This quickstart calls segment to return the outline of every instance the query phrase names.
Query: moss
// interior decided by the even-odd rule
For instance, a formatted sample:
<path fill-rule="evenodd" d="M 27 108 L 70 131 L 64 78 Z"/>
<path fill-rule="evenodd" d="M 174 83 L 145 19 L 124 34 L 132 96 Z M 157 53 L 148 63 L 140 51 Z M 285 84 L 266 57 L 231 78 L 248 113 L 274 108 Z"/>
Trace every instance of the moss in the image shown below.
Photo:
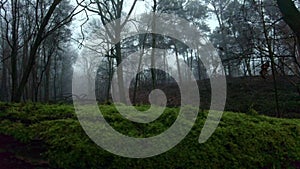
<path fill-rule="evenodd" d="M 296 168 L 300 161 L 300 120 L 294 119 L 279 119 L 258 115 L 250 115 L 238 113 L 225 112 L 219 126 L 209 140 L 203 144 L 198 144 L 198 138 L 206 118 L 208 112 L 200 112 L 195 124 L 193 128 L 184 140 L 171 150 L 160 155 L 154 157 L 143 159 L 132 159 L 120 157 L 109 153 L 99 147 L 85 134 L 75 116 L 73 107 L 69 105 L 16 104 L 8 104 L 0 103 L 0 133 L 10 135 L 24 142 L 29 142 L 35 140 L 41 140 L 47 147 L 46 155 L 53 168 L 159 168 L 250 168 Z M 99 107 L 106 119 L 117 131 L 136 137 L 148 137 L 159 134 L 167 129 L 173 124 L 177 117 L 178 113 L 178 109 L 174 108 L 167 108 L 163 114 L 156 120 L 148 124 L 140 124 L 131 122 L 120 115 L 112 105 L 108 105 Z M 144 111 L 148 109 L 148 106 L 140 106 L 136 109 Z"/>

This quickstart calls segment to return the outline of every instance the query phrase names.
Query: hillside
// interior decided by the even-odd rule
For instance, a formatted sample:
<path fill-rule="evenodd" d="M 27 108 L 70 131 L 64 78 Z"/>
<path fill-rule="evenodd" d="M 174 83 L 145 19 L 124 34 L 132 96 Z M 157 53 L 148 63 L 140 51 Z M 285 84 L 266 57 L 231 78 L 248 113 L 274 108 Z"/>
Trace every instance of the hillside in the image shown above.
<path fill-rule="evenodd" d="M 276 111 L 275 103 L 275 99 L 273 81 L 270 76 L 266 79 L 264 79 L 259 76 L 257 77 L 227 78 L 227 97 L 225 110 L 229 111 L 247 113 L 251 109 L 255 110 L 260 114 L 271 116 L 276 116 L 275 109 Z M 279 102 L 279 108 L 280 112 L 284 118 L 300 118 L 300 96 L 296 89 L 286 78 L 282 77 L 278 77 L 277 86 L 278 86 Z M 171 107 L 176 107 L 180 106 L 180 94 L 178 86 L 175 84 L 170 84 L 166 85 L 158 85 L 157 87 L 165 92 L 168 100 L 167 105 Z M 210 103 L 210 84 L 209 80 L 202 80 L 198 82 L 200 94 L 201 108 L 206 110 L 209 109 Z M 148 96 L 151 91 L 151 86 L 145 86 L 147 87 L 139 88 L 137 95 L 137 104 L 149 104 L 148 100 Z M 287 77 L 294 81 L 300 83 L 298 78 L 293 77 Z M 131 91 L 131 100 L 133 95 Z"/>

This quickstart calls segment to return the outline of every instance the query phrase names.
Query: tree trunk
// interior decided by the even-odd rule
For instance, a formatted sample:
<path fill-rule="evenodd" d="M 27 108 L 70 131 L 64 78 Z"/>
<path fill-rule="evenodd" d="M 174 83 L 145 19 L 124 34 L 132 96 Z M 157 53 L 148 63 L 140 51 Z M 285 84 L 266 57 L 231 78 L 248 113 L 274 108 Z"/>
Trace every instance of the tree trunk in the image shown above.
<path fill-rule="evenodd" d="M 56 86 L 57 76 L 57 55 L 54 59 L 54 69 L 53 84 L 53 95 L 54 103 L 56 101 L 57 97 L 57 90 Z"/>
<path fill-rule="evenodd" d="M 1 85 L 1 94 L 0 99 L 3 101 L 9 101 L 8 96 L 7 80 L 7 69 L 4 61 L 2 64 L 2 70 Z M 5 56 L 4 54 L 3 56 Z"/>
<path fill-rule="evenodd" d="M 51 75 L 50 72 L 51 68 L 50 70 L 51 66 L 51 58 L 49 55 L 50 58 L 48 58 L 48 62 L 47 63 L 45 73 L 45 80 L 44 95 L 44 100 L 46 103 L 49 102 L 50 94 L 49 96 L 49 91 L 50 75 Z"/>
<path fill-rule="evenodd" d="M 155 65 L 155 56 L 156 40 L 156 34 L 152 33 L 152 43 L 151 48 L 152 46 L 151 55 L 151 69 L 152 85 L 152 86 L 153 91 L 156 87 L 156 70 L 154 69 Z M 157 4 L 156 0 L 153 0 L 154 4 L 153 6 L 152 25 L 152 32 L 155 32 L 156 26 L 156 16 Z"/>
<path fill-rule="evenodd" d="M 297 37 L 298 38 L 298 42 L 299 44 L 300 36 L 300 13 L 296 7 L 293 1 L 291 0 L 277 0 L 277 3 L 280 10 L 283 16 L 284 21 L 286 22 L 293 31 Z"/>
<path fill-rule="evenodd" d="M 265 19 L 265 14 L 263 9 L 264 7 L 263 3 L 261 3 L 261 18 L 263 26 L 263 31 L 266 41 L 268 50 L 269 58 L 271 61 L 271 68 L 273 81 L 274 91 L 275 98 L 276 112 L 276 116 L 278 117 L 282 117 L 282 115 L 279 109 L 279 101 L 278 90 L 276 74 L 275 65 L 275 58 L 272 46 L 270 40 L 269 35 L 267 31 L 267 27 Z"/>
<path fill-rule="evenodd" d="M 17 64 L 18 46 L 18 24 L 19 20 L 18 7 L 18 1 L 14 0 L 16 1 L 12 1 L 12 11 L 11 9 L 13 19 L 12 26 L 12 39 L 11 54 L 10 59 L 11 57 L 11 68 L 12 86 L 12 96 L 11 100 L 15 100 L 16 99 L 15 97 L 17 94 L 18 82 L 18 78 L 17 73 L 18 75 Z"/>
<path fill-rule="evenodd" d="M 109 66 L 108 70 L 109 68 L 108 73 L 108 84 L 106 94 L 106 100 L 107 102 L 110 101 L 110 97 L 111 83 L 113 76 L 114 69 L 113 66 L 113 57 L 112 59 L 109 55 L 108 58 L 107 57 Z M 112 53 L 111 55 L 113 55 Z"/>
<path fill-rule="evenodd" d="M 177 66 L 179 80 L 179 84 L 182 85 L 182 80 L 181 71 L 179 59 L 177 45 L 176 47 L 176 42 L 174 42 L 175 49 L 175 53 Z"/>
<path fill-rule="evenodd" d="M 117 64 L 118 68 L 117 70 L 118 82 L 119 96 L 119 100 L 120 102 L 125 104 L 127 103 L 125 95 L 124 83 L 123 72 L 123 67 L 121 63 L 122 63 L 122 59 L 121 46 L 120 42 L 115 45 L 117 58 L 116 61 L 117 59 Z"/>
<path fill-rule="evenodd" d="M 135 106 L 136 102 L 136 95 L 137 91 L 138 83 L 140 79 L 140 76 L 139 72 L 141 71 L 142 65 L 142 58 L 144 53 L 145 45 L 146 38 L 147 34 L 145 34 L 142 41 L 143 42 L 140 52 L 139 59 L 138 68 L 135 81 L 133 95 L 133 103 Z"/>
<path fill-rule="evenodd" d="M 9 96 L 8 80 L 8 76 L 7 65 L 5 60 L 9 52 L 8 49 L 8 47 L 4 40 L 3 39 L 1 44 L 2 52 L 1 54 L 2 56 L 1 60 L 3 60 L 2 63 L 2 73 L 0 91 L 1 92 L 0 99 L 2 101 L 9 101 Z M 4 39 L 5 35 L 5 31 L 1 32 L 1 38 Z M 0 19 L 0 27 L 2 28 L 3 26 L 2 19 Z M 0 8 L 0 13 L 2 12 Z"/>

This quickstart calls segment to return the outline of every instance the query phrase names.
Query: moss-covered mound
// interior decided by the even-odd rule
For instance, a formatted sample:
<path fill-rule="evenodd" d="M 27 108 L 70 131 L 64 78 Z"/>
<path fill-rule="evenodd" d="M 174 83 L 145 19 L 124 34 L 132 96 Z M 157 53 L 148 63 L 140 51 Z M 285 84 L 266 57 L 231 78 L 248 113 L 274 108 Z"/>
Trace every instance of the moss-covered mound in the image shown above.
<path fill-rule="evenodd" d="M 300 120 L 292 119 L 277 119 L 263 116 L 242 114 L 226 112 L 223 117 L 216 131 L 206 143 L 202 144 L 198 144 L 198 138 L 206 118 L 207 113 L 200 112 L 193 128 L 186 138 L 179 144 L 168 152 L 154 157 L 143 159 L 133 159 L 120 157 L 112 154 L 98 147 L 83 131 L 77 119 L 72 106 L 68 105 L 17 104 L 0 103 L 0 133 L 10 135 L 23 142 L 28 143 L 38 141 L 42 142 L 47 148 L 43 154 L 49 163 L 54 168 L 68 168 L 72 169 L 77 168 L 146 168 L 198 168 L 263 168 L 300 168 Z M 148 124 L 142 124 L 134 123 L 122 118 L 113 106 L 99 106 L 106 119 L 114 128 L 120 132 L 131 136 L 140 137 L 147 137 L 161 133 L 171 126 L 177 117 L 178 109 L 167 108 L 163 114 L 155 121 Z M 142 106 L 137 108 L 145 111 L 148 107 Z"/>

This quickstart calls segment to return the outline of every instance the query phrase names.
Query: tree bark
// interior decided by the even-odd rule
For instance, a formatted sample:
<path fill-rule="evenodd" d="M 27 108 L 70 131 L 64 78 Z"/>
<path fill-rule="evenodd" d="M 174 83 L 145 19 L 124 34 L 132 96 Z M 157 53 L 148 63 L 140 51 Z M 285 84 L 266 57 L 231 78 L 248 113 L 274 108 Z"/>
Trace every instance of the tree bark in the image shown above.
<path fill-rule="evenodd" d="M 151 69 L 152 85 L 152 86 L 153 91 L 156 87 L 156 70 L 154 69 L 155 65 L 155 56 L 156 40 L 156 34 L 154 33 L 152 33 L 152 43 L 151 48 L 152 46 L 151 55 L 151 66 L 150 70 Z M 152 32 L 155 32 L 156 26 L 156 17 L 155 13 L 156 15 L 157 5 L 157 1 L 155 0 L 153 0 L 154 5 L 153 5 L 152 26 Z"/>
<path fill-rule="evenodd" d="M 293 1 L 291 0 L 277 0 L 277 3 L 280 10 L 283 16 L 284 21 L 286 22 L 293 31 L 297 37 L 298 41 L 300 40 L 300 13 L 296 7 Z"/>
<path fill-rule="evenodd" d="M 18 79 L 17 72 L 18 74 L 17 68 L 17 64 L 18 48 L 19 43 L 18 38 L 18 24 L 19 20 L 18 7 L 18 2 L 16 1 L 11 1 L 12 5 L 12 11 L 11 9 L 12 15 L 12 35 L 11 54 L 10 56 L 11 60 L 11 68 L 12 86 L 12 98 L 10 99 L 14 100 L 14 97 L 17 93 L 18 83 Z"/>

